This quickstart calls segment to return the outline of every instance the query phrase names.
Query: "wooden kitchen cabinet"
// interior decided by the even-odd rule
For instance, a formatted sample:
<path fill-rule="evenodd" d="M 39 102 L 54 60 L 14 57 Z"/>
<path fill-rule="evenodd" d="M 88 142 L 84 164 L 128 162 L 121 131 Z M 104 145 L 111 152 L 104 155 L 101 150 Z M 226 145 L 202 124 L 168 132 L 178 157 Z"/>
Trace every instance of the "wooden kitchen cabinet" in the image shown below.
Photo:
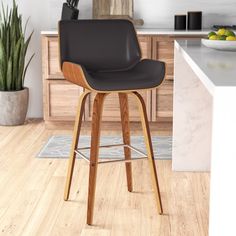
<path fill-rule="evenodd" d="M 79 96 L 83 92 L 83 88 L 68 82 L 64 79 L 60 69 L 59 60 L 59 52 L 58 37 L 55 33 L 54 35 L 42 35 L 42 58 L 43 72 L 44 94 L 44 119 L 50 123 L 60 121 L 65 122 L 74 120 Z M 199 35 L 193 35 L 195 36 L 184 35 L 180 36 L 166 35 L 156 36 L 158 35 L 145 35 L 139 34 L 138 37 L 142 54 L 142 58 L 148 58 L 163 61 L 166 63 L 167 75 L 165 80 L 159 88 L 141 92 L 146 104 L 148 117 L 150 121 L 156 122 L 167 121 L 172 121 L 173 111 L 173 93 L 174 59 L 174 40 L 177 39 L 198 38 L 203 36 Z M 105 121 L 120 121 L 119 100 L 117 94 L 112 94 L 106 97 L 104 106 L 103 119 Z M 138 107 L 135 100 L 130 96 L 129 102 L 130 110 L 130 121 L 139 121 Z M 86 102 L 84 119 L 87 121 L 91 121 L 92 109 L 92 102 L 95 94 L 91 94 Z"/>
<path fill-rule="evenodd" d="M 68 82 L 64 80 L 64 78 L 60 69 L 59 60 L 59 53 L 58 36 L 49 36 L 42 38 L 43 75 L 44 79 L 44 117 L 45 121 L 73 121 L 75 117 L 79 95 L 83 92 L 83 88 Z M 117 94 L 111 94 L 106 97 L 104 104 L 103 121 L 120 121 L 119 100 Z M 143 58 L 151 58 L 151 37 L 147 36 L 140 36 L 139 40 Z M 131 95 L 129 100 L 130 112 L 130 121 L 139 121 L 139 113 L 138 107 L 134 98 Z M 85 120 L 90 122 L 92 114 L 92 107 L 94 96 L 93 92 L 87 99 L 85 107 Z M 151 119 L 151 91 L 143 91 L 142 94 L 145 102 L 146 102 L 148 118 Z"/>

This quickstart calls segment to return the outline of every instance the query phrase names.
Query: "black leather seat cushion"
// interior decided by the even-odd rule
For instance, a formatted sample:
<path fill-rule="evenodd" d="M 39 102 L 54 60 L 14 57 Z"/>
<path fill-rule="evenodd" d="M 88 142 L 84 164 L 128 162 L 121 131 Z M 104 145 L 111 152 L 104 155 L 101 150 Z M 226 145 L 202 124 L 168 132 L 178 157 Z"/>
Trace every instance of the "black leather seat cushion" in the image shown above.
<path fill-rule="evenodd" d="M 130 90 L 134 90 L 152 88 L 156 87 L 161 84 L 165 76 L 165 64 L 162 62 L 146 59 L 139 61 L 134 67 L 130 68 L 132 69 L 122 71 L 100 72 L 88 72 L 83 68 L 86 79 L 89 84 L 93 89 L 103 91 L 109 91 Z"/>
<path fill-rule="evenodd" d="M 59 22 L 61 66 L 65 62 L 70 62 L 75 64 L 79 64 L 82 68 L 87 82 L 92 89 L 99 91 L 106 91 L 135 90 L 153 88 L 161 84 L 165 76 L 165 64 L 162 62 L 146 59 L 141 61 L 141 53 L 135 29 L 131 21 L 125 20 L 79 20 L 75 21 L 61 21 Z"/>

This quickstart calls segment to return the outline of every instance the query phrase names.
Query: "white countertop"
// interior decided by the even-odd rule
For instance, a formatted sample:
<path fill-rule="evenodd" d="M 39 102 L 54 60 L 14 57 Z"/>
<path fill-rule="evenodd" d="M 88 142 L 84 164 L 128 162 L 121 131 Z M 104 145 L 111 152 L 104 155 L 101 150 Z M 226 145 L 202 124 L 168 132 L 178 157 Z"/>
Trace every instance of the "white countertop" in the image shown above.
<path fill-rule="evenodd" d="M 176 40 L 175 43 L 175 48 L 181 52 L 185 59 L 207 88 L 212 95 L 215 88 L 218 87 L 236 87 L 236 52 L 220 51 L 208 48 L 201 44 L 201 40 Z"/>
<path fill-rule="evenodd" d="M 157 35 L 155 34 L 162 35 L 206 35 L 212 30 L 207 29 L 201 30 L 192 31 L 184 30 L 164 29 L 156 28 L 136 28 L 138 34 L 151 35 Z"/>
<path fill-rule="evenodd" d="M 236 52 L 219 51 L 202 46 L 200 40 L 175 41 L 175 67 L 174 90 L 173 129 L 173 146 L 172 157 L 173 169 L 179 171 L 203 171 L 210 170 L 210 193 L 209 236 L 236 235 L 235 219 L 236 203 L 236 189 L 231 187 L 235 185 L 236 173 L 235 169 L 236 163 L 235 135 L 236 131 L 236 111 L 235 107 L 236 95 Z"/>
<path fill-rule="evenodd" d="M 150 28 L 136 28 L 138 34 L 147 35 L 204 35 L 208 34 L 211 30 L 210 29 L 198 30 L 194 31 L 180 30 L 168 29 Z M 55 29 L 56 30 L 42 31 L 41 34 L 44 35 L 50 35 L 54 36 L 58 35 L 58 31 Z"/>

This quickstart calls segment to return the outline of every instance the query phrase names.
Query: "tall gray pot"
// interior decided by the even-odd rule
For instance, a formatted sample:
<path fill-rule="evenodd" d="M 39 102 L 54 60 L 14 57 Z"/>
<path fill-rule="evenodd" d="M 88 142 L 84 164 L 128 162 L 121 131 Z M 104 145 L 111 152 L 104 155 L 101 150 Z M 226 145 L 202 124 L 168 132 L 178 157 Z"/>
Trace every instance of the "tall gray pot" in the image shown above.
<path fill-rule="evenodd" d="M 0 91 L 0 125 L 7 126 L 11 126 L 20 125 L 24 124 L 28 108 L 29 92 L 28 88 L 24 88 L 23 90 L 17 91 Z"/>

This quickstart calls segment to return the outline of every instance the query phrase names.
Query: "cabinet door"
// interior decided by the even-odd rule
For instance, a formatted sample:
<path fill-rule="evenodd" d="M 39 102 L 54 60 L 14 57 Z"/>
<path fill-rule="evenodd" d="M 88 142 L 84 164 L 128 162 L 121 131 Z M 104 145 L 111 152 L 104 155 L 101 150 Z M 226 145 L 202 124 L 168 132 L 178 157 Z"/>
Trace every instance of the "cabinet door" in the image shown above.
<path fill-rule="evenodd" d="M 166 76 L 165 80 L 160 87 L 152 91 L 152 121 L 171 121 L 173 112 L 173 87 L 174 65 L 174 38 L 167 36 L 154 36 L 153 39 L 153 59 L 162 61 L 166 63 Z"/>
<path fill-rule="evenodd" d="M 117 94 L 111 94 L 106 97 L 104 104 L 103 119 L 105 121 L 120 121 L 120 114 L 119 99 Z M 144 58 L 151 58 L 151 37 L 147 36 L 138 36 L 143 59 Z M 129 96 L 129 105 L 130 121 L 139 121 L 140 119 L 138 107 L 135 99 L 130 95 Z M 146 104 L 147 110 L 148 118 L 151 119 L 151 91 L 142 91 L 140 92 L 144 99 Z M 93 92 L 92 94 L 89 98 L 89 100 L 86 107 L 86 115 L 85 119 L 91 121 L 92 111 L 93 107 L 92 107 L 95 94 Z"/>
<path fill-rule="evenodd" d="M 160 87 L 152 91 L 152 121 L 172 121 L 173 113 L 173 81 L 171 81 L 165 80 Z"/>
<path fill-rule="evenodd" d="M 52 36 L 50 37 L 43 37 L 42 40 L 43 56 L 42 54 L 43 60 L 43 70 L 44 78 L 49 79 L 63 79 L 63 75 L 60 68 L 59 59 L 60 61 L 59 54 L 59 45 L 58 38 L 57 36 L 53 37 Z"/>
<path fill-rule="evenodd" d="M 44 83 L 44 92 L 47 94 L 44 94 L 45 101 L 44 102 L 44 119 L 50 121 L 66 121 L 75 120 L 76 113 L 78 104 L 78 100 L 80 95 L 83 91 L 83 88 L 80 87 L 76 85 L 70 83 L 64 80 L 46 80 Z"/>
<path fill-rule="evenodd" d="M 153 37 L 153 59 L 162 61 L 166 63 L 166 79 L 169 80 L 173 80 L 174 62 L 174 39 L 168 36 L 161 36 L 159 37 Z"/>
<path fill-rule="evenodd" d="M 139 34 L 138 39 L 142 55 L 142 59 L 143 58 L 151 59 L 152 57 L 152 41 L 150 36 L 140 36 Z"/>

